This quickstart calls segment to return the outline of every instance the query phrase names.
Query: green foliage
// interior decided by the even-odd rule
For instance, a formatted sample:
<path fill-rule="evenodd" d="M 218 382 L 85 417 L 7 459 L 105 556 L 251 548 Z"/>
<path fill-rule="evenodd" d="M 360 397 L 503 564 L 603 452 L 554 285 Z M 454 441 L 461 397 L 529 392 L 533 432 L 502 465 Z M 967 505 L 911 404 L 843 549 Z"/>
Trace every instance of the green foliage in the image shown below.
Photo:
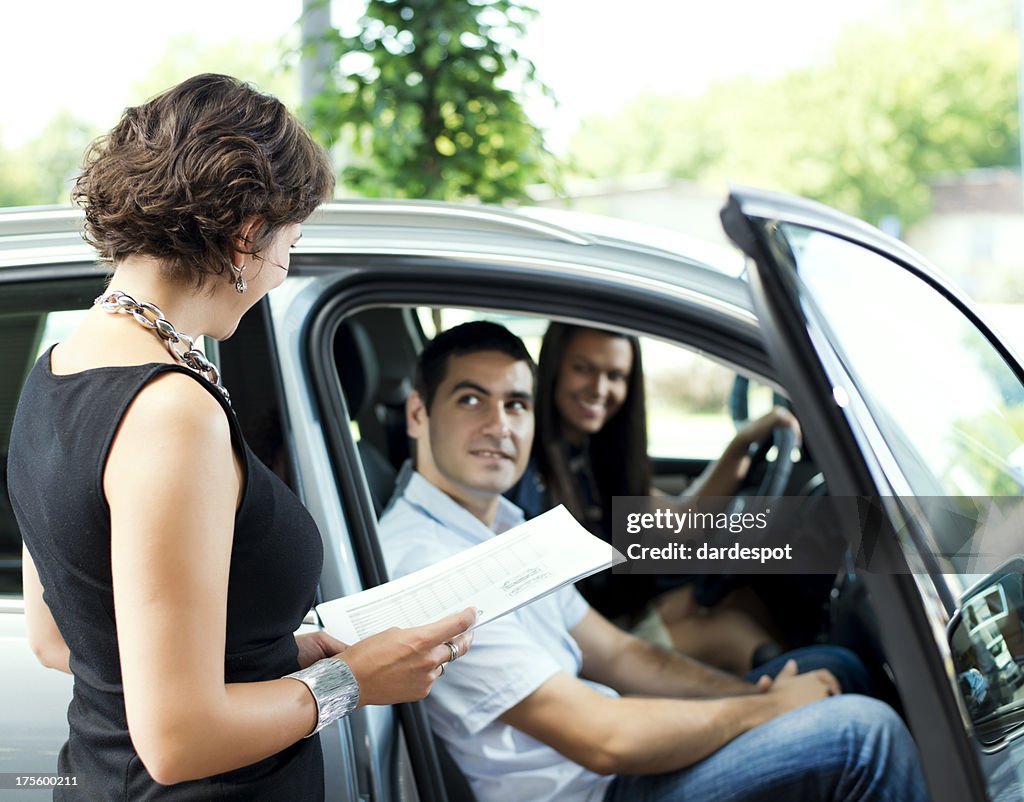
<path fill-rule="evenodd" d="M 117 121 L 112 119 L 102 126 L 95 126 L 76 118 L 68 111 L 60 110 L 36 137 L 16 148 L 0 148 L 0 206 L 68 203 L 71 181 L 77 173 L 81 158 L 89 142 Z M 294 79 L 284 73 L 280 65 L 282 48 L 271 43 L 233 41 L 212 47 L 203 46 L 191 33 L 171 37 L 164 55 L 143 81 L 135 85 L 130 104 L 140 103 L 189 76 L 206 71 L 227 73 L 251 82 L 260 89 L 276 95 L 287 104 L 293 104 L 298 96 Z"/>
<path fill-rule="evenodd" d="M 11 206 L 68 203 L 71 181 L 77 172 L 81 157 L 87 145 L 98 133 L 94 127 L 76 118 L 66 110 L 60 110 L 37 136 L 17 148 L 0 150 L 0 206 Z"/>
<path fill-rule="evenodd" d="M 875 27 L 851 27 L 840 37 L 829 64 L 797 70 L 767 81 L 741 78 L 715 84 L 697 99 L 643 96 L 612 117 L 587 119 L 573 143 L 570 158 L 584 174 L 610 176 L 656 171 L 696 180 L 741 182 L 773 187 L 817 199 L 872 222 L 892 214 L 908 225 L 926 216 L 931 202 L 926 180 L 936 174 L 1018 163 L 1017 74 L 1017 43 L 1012 31 L 976 30 L 937 15 L 903 26 L 898 33 Z"/>
<path fill-rule="evenodd" d="M 316 47 L 327 47 L 338 64 L 325 90 L 307 103 L 304 113 L 314 133 L 325 145 L 337 145 L 346 163 L 341 180 L 358 195 L 452 200 L 473 197 L 489 203 L 526 197 L 526 187 L 550 175 L 552 161 L 543 144 L 542 135 L 525 114 L 516 91 L 546 91 L 535 77 L 534 67 L 514 46 L 535 11 L 521 0 L 370 0 L 354 36 L 332 28 Z"/>

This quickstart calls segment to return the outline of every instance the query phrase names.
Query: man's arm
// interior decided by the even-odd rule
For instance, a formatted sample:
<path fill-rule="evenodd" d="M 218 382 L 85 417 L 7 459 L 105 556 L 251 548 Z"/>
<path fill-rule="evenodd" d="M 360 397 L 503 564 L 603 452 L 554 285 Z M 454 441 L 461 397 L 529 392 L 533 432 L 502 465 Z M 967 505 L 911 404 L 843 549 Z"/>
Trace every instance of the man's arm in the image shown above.
<path fill-rule="evenodd" d="M 733 675 L 708 666 L 679 652 L 665 649 L 634 636 L 615 626 L 591 608 L 583 618 L 570 632 L 582 650 L 583 662 L 581 675 L 613 688 L 623 694 L 687 698 L 698 698 L 747 695 L 764 691 L 771 685 L 766 679 L 756 686 Z"/>
<path fill-rule="evenodd" d="M 735 737 L 783 713 L 826 697 L 830 691 L 820 672 L 778 678 L 770 692 L 754 696 L 713 699 L 616 698 L 607 696 L 561 671 L 500 717 L 503 722 L 552 747 L 569 759 L 599 774 L 642 774 L 666 772 L 684 768 L 712 754 Z"/>

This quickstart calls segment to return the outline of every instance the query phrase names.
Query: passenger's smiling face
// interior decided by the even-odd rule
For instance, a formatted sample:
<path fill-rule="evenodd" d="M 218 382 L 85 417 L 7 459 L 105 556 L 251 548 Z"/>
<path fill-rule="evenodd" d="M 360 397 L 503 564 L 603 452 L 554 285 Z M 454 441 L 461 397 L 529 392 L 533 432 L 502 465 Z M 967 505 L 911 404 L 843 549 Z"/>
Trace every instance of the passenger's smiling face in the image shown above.
<path fill-rule="evenodd" d="M 622 406 L 628 396 L 629 380 L 633 365 L 633 355 L 630 341 L 624 337 L 590 329 L 581 329 L 571 335 L 563 356 L 556 383 L 554 402 L 559 414 L 563 435 L 572 442 L 581 442 L 584 437 L 598 433 Z"/>

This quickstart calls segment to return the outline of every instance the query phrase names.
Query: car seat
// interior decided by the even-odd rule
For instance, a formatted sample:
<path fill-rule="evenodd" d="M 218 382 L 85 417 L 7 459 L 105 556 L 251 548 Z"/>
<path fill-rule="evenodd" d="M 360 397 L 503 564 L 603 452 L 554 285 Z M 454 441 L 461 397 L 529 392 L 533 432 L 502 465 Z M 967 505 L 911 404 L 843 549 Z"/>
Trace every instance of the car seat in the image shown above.
<path fill-rule="evenodd" d="M 371 340 L 364 326 L 355 320 L 347 320 L 340 325 L 334 340 L 335 363 L 350 420 L 359 424 L 360 436 L 357 447 L 376 515 L 379 517 L 393 492 L 397 475 L 397 466 L 384 456 L 381 450 L 371 439 L 375 432 L 387 442 L 387 431 L 395 425 L 385 408 L 378 403 L 379 383 L 379 369 L 376 353 Z M 404 432 L 404 415 L 402 424 Z"/>

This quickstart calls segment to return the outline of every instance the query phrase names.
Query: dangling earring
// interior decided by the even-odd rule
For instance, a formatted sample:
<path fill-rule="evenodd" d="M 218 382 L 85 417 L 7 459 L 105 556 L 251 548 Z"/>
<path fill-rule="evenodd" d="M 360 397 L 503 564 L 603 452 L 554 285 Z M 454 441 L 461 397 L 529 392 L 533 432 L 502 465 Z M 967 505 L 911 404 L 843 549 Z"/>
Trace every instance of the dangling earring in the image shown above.
<path fill-rule="evenodd" d="M 232 266 L 236 274 L 236 278 L 234 282 L 234 287 L 239 294 L 243 294 L 247 289 L 247 282 L 243 274 L 245 267 L 244 262 L 241 267 L 235 268 Z"/>

